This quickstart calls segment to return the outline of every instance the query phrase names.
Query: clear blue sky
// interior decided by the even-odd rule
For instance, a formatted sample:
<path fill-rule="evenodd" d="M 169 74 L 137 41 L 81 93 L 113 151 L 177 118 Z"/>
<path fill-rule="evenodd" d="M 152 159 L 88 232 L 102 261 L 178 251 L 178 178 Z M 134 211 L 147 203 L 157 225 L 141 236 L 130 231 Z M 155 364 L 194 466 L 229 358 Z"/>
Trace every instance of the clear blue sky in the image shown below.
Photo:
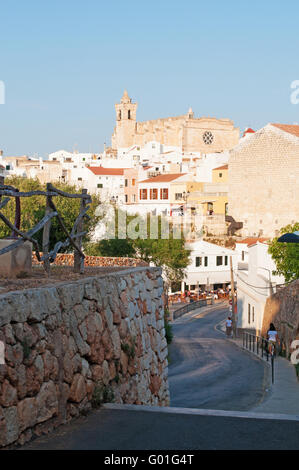
<path fill-rule="evenodd" d="M 299 37 L 298 30 L 299 0 L 202 1 L 198 0 L 105 1 L 97 0 L 51 0 L 45 1 L 17 0 L 12 2 L 1 2 L 0 79 L 6 84 L 6 105 L 0 105 L 0 146 L 7 155 L 28 154 L 46 157 L 48 153 L 63 148 L 71 151 L 75 146 L 80 151 L 102 151 L 104 140 L 109 144 L 115 121 L 114 103 L 120 100 L 125 87 L 134 101 L 138 101 L 137 120 L 144 120 L 183 114 L 191 105 L 196 116 L 210 116 L 231 118 L 241 129 L 248 126 L 260 128 L 269 122 L 299 123 L 299 106 L 290 104 L 291 82 L 299 79 Z"/>

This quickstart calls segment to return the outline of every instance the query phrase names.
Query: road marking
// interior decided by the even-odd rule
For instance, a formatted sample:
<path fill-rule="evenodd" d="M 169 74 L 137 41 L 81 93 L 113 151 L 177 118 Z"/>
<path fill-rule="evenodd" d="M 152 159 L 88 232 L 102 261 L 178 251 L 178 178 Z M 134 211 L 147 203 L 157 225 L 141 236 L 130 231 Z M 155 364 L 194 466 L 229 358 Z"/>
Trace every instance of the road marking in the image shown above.
<path fill-rule="evenodd" d="M 164 407 L 141 405 L 118 404 L 112 403 L 103 404 L 103 408 L 113 410 L 136 411 L 154 412 L 170 414 L 196 415 L 201 416 L 231 417 L 236 418 L 258 419 L 271 420 L 295 421 L 299 421 L 299 415 L 280 414 L 272 413 L 263 413 L 253 412 L 237 411 L 215 410 L 190 408 L 168 407 Z"/>
<path fill-rule="evenodd" d="M 224 320 L 226 319 L 222 320 L 214 326 L 214 330 L 219 332 L 225 335 L 226 335 L 225 331 L 219 328 L 218 329 L 219 325 L 224 325 L 226 320 Z"/>

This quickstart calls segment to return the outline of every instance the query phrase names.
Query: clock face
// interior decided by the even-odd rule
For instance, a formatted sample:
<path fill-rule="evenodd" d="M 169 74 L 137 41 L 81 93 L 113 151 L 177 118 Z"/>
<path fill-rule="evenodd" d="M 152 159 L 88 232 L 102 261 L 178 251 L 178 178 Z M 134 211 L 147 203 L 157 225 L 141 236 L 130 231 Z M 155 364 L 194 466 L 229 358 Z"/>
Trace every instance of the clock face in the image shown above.
<path fill-rule="evenodd" d="M 214 140 L 214 136 L 213 135 L 210 131 L 206 131 L 203 135 L 203 140 L 206 145 L 208 145 L 212 144 L 213 140 Z"/>

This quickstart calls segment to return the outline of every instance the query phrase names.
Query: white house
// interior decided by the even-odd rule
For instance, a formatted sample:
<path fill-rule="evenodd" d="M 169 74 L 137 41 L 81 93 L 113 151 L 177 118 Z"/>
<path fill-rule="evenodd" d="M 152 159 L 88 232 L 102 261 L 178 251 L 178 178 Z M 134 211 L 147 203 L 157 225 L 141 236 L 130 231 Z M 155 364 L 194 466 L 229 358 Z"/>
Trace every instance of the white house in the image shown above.
<path fill-rule="evenodd" d="M 170 215 L 171 211 L 170 185 L 173 181 L 180 182 L 187 181 L 190 177 L 187 175 L 180 173 L 175 174 L 163 174 L 139 182 L 138 202 L 142 212 L 146 211 L 157 215 L 159 214 Z"/>
<path fill-rule="evenodd" d="M 78 168 L 82 168 L 87 165 L 99 165 L 99 161 L 102 157 L 102 154 L 84 153 L 73 152 L 73 153 L 64 150 L 60 150 L 53 153 L 49 154 L 49 161 L 57 161 L 62 164 L 64 169 L 70 169 L 70 170 Z"/>
<path fill-rule="evenodd" d="M 1 177 L 5 177 L 6 175 L 6 171 L 5 166 L 0 164 L 0 175 Z"/>
<path fill-rule="evenodd" d="M 249 250 L 249 246 L 250 246 L 258 242 L 263 243 L 270 239 L 269 238 L 259 237 L 248 237 L 236 242 L 236 247 L 235 249 L 238 253 L 239 257 L 239 261 L 242 263 L 248 263 Z"/>
<path fill-rule="evenodd" d="M 198 286 L 203 289 L 209 286 L 212 290 L 223 287 L 231 282 L 230 265 L 230 256 L 232 256 L 233 271 L 237 270 L 238 259 L 238 255 L 236 251 L 214 244 L 209 243 L 202 240 L 186 244 L 186 249 L 191 250 L 190 259 L 190 263 L 185 272 L 185 277 L 182 286 L 182 292 L 186 289 L 193 290 Z"/>
<path fill-rule="evenodd" d="M 220 166 L 228 163 L 229 159 L 229 152 L 220 152 L 222 153 L 204 154 L 200 156 L 202 157 L 196 160 L 196 181 L 205 182 L 212 182 L 212 170 Z"/>
<path fill-rule="evenodd" d="M 87 188 L 90 193 L 96 193 L 100 196 L 101 200 L 106 201 L 112 200 L 120 204 L 125 204 L 125 190 L 124 192 L 125 184 L 125 168 L 112 168 L 96 167 L 92 166 L 85 169 L 88 173 L 86 182 L 82 185 Z"/>
<path fill-rule="evenodd" d="M 267 297 L 276 291 L 276 285 L 284 283 L 284 278 L 281 276 L 275 276 L 271 273 L 277 268 L 271 256 L 268 252 L 268 243 L 258 241 L 252 244 L 248 244 L 248 262 L 241 262 L 239 264 L 236 276 L 237 280 L 237 289 L 238 321 L 237 325 L 238 329 L 248 329 L 256 331 L 258 335 L 262 328 L 264 309 Z"/>
<path fill-rule="evenodd" d="M 173 163 L 181 162 L 182 156 L 181 150 L 177 147 L 166 146 L 157 141 L 149 141 L 143 146 L 134 145 L 129 148 L 118 148 L 118 158 L 121 159 L 128 158 L 132 158 L 133 164 L 144 163 L 151 165 L 154 161 L 158 161 L 162 163 L 169 161 Z"/>

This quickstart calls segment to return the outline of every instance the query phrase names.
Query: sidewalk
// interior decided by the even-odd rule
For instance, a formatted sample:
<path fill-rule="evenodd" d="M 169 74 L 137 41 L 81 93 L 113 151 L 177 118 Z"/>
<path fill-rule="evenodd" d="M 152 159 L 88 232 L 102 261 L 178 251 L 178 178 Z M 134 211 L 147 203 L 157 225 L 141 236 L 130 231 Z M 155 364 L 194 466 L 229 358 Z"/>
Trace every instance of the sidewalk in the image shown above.
<path fill-rule="evenodd" d="M 267 363 L 266 359 L 262 359 L 254 353 L 248 352 L 248 354 L 252 354 L 268 364 L 269 364 L 268 371 L 268 383 L 262 403 L 250 410 L 257 413 L 279 413 L 293 415 L 299 415 L 299 382 L 296 375 L 295 367 L 291 363 L 291 362 L 281 357 L 275 358 L 274 367 L 274 384 L 271 383 L 271 374 L 270 361 Z M 231 341 L 243 350 L 248 351 L 243 348 L 242 339 L 238 338 L 239 339 L 227 339 Z M 218 325 L 217 324 L 217 329 L 225 334 L 225 320 Z"/>

